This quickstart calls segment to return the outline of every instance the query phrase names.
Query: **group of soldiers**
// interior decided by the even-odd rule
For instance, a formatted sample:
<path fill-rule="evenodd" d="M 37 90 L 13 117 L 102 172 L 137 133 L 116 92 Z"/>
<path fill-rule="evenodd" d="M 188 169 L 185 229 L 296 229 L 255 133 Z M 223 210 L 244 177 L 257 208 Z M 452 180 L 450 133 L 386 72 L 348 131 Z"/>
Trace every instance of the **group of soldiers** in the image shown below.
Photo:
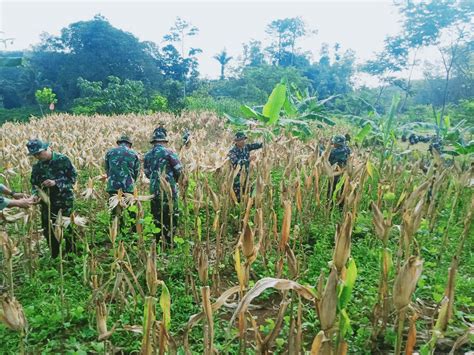
<path fill-rule="evenodd" d="M 73 213 L 74 201 L 73 187 L 77 178 L 77 172 L 71 161 L 67 156 L 52 150 L 49 144 L 38 139 L 31 139 L 27 144 L 28 153 L 38 161 L 33 165 L 31 176 L 32 196 L 10 190 L 4 185 L 0 185 L 0 193 L 13 197 L 9 199 L 0 195 L 0 209 L 7 207 L 17 207 L 26 208 L 35 204 L 41 204 L 41 222 L 44 235 L 50 247 L 52 257 L 56 258 L 59 254 L 60 245 L 53 232 L 58 215 L 69 216 Z M 179 213 L 178 204 L 178 181 L 183 172 L 183 167 L 177 154 L 167 146 L 169 142 L 166 129 L 161 126 L 154 130 L 150 142 L 153 146 L 145 155 L 143 161 L 143 169 L 146 177 L 150 180 L 149 191 L 152 197 L 150 205 L 155 225 L 160 229 L 155 237 L 165 243 L 171 243 L 174 229 L 178 224 Z M 116 142 L 117 146 L 109 150 L 105 156 L 105 170 L 107 182 L 106 190 L 110 198 L 120 193 L 133 193 L 140 174 L 141 164 L 138 153 L 132 149 L 133 142 L 128 135 L 121 135 Z M 249 163 L 255 159 L 249 152 L 263 148 L 263 143 L 247 144 L 247 136 L 242 132 L 236 132 L 234 139 L 234 145 L 228 153 L 228 158 L 233 168 L 238 170 L 233 182 L 233 189 L 236 197 L 239 202 L 242 194 L 247 192 Z M 344 168 L 351 152 L 347 145 L 346 136 L 338 135 L 332 138 L 333 147 L 329 156 L 330 163 Z M 68 226 L 64 232 L 66 252 L 74 252 L 76 247 Z M 112 210 L 112 217 L 116 216 L 121 219 L 123 212 L 119 206 Z M 190 133 L 186 130 L 183 136 L 183 147 L 190 143 Z M 133 212 L 129 211 L 131 218 L 137 218 Z M 335 179 L 330 189 L 338 183 Z M 247 174 L 241 179 L 242 173 Z M 40 198 L 45 195 L 49 198 Z"/>
<path fill-rule="evenodd" d="M 430 143 L 428 149 L 428 150 L 432 154 L 434 149 L 439 154 L 443 153 L 443 143 L 440 137 L 436 135 L 435 136 L 431 136 L 427 135 L 426 136 L 420 135 L 414 134 L 416 133 L 412 133 L 407 137 L 405 133 L 401 136 L 401 140 L 404 142 L 408 141 L 410 145 L 414 145 L 420 142 L 426 143 Z"/>

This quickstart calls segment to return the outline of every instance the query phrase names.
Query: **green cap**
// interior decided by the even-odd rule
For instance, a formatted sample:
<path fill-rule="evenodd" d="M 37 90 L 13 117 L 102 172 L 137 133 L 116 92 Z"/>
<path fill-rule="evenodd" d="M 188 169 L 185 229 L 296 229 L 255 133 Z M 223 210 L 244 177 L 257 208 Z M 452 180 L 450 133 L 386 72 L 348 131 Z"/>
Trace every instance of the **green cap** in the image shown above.
<path fill-rule="evenodd" d="M 41 152 L 42 151 L 46 150 L 49 146 L 49 143 L 44 142 L 38 139 L 32 139 L 31 141 L 30 139 L 26 145 L 29 153 L 29 155 L 34 155 Z"/>
<path fill-rule="evenodd" d="M 242 140 L 247 139 L 247 137 L 244 132 L 240 131 L 239 131 L 235 134 L 234 141 L 238 141 Z"/>
<path fill-rule="evenodd" d="M 332 137 L 332 142 L 333 144 L 337 144 L 341 145 L 345 144 L 346 140 L 345 136 L 339 134 Z"/>
<path fill-rule="evenodd" d="M 116 143 L 118 144 L 123 143 L 127 143 L 131 145 L 132 145 L 132 142 L 129 136 L 125 135 L 121 135 L 117 140 Z"/>
<path fill-rule="evenodd" d="M 168 142 L 168 140 L 164 132 L 160 131 L 155 131 L 150 141 L 150 143 L 161 142 Z"/>

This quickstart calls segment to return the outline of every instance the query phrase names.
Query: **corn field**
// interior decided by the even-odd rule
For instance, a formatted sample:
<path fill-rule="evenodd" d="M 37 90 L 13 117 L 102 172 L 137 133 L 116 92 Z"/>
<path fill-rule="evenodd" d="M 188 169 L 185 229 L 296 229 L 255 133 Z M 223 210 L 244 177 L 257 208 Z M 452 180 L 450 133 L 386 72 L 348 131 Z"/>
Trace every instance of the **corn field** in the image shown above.
<path fill-rule="evenodd" d="M 345 133 L 352 128 L 341 126 L 316 130 L 313 138 L 305 142 L 286 134 L 265 137 L 265 148 L 257 153 L 248 175 L 250 183 L 239 203 L 232 189 L 235 173 L 226 159 L 234 134 L 216 115 L 187 113 L 178 118 L 172 115 L 82 116 L 54 115 L 25 124 L 5 123 L 1 128 L 3 181 L 18 191 L 28 192 L 32 161 L 24 144 L 32 137 L 51 142 L 52 148 L 68 156 L 80 174 L 75 189 L 75 214 L 59 217 L 54 234 L 59 239 L 65 226 L 70 225 L 81 249 L 77 253 L 50 260 L 48 246 L 40 231 L 39 206 L 23 211 L 3 209 L 4 222 L 0 236 L 2 269 L 0 287 L 2 298 L 0 338 L 2 353 L 203 354 L 363 354 L 463 353 L 471 349 L 474 332 L 472 217 L 474 202 L 472 191 L 472 162 L 460 160 L 447 167 L 438 155 L 429 160 L 420 152 L 388 156 L 381 165 L 375 147 L 355 147 L 347 168 L 341 172 L 328 163 L 329 148 L 319 157 L 317 146 L 335 133 Z M 171 247 L 156 244 L 149 207 L 148 182 L 143 173 L 134 194 L 119 194 L 112 202 L 105 191 L 103 158 L 120 134 L 129 134 L 140 157 L 150 148 L 149 137 L 160 123 L 167 127 L 171 148 L 178 153 L 185 169 L 180 185 L 180 222 Z M 119 228 L 117 219 L 110 219 L 110 204 L 134 210 L 138 217 Z M 183 129 L 193 132 L 190 146 L 180 147 Z M 333 195 L 328 197 L 328 186 L 336 175 L 342 175 Z M 250 139 L 263 140 L 262 136 L 250 131 Z M 136 233 L 130 232 L 130 225 L 136 225 Z"/>

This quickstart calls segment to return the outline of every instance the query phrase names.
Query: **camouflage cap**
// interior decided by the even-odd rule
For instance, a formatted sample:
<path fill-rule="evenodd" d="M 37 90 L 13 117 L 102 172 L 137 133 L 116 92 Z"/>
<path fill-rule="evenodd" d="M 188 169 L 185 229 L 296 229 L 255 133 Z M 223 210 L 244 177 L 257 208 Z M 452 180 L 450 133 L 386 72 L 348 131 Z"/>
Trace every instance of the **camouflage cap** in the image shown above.
<path fill-rule="evenodd" d="M 331 141 L 333 144 L 337 144 L 342 145 L 346 143 L 346 137 L 343 135 L 338 134 L 338 135 L 333 136 Z"/>
<path fill-rule="evenodd" d="M 155 131 L 150 141 L 150 143 L 159 142 L 168 142 L 168 140 L 166 136 L 167 135 L 163 133 L 165 132 L 155 130 Z"/>
<path fill-rule="evenodd" d="M 131 145 L 132 145 L 132 142 L 129 136 L 127 135 L 122 135 L 117 139 L 116 143 L 118 144 L 123 143 L 127 143 Z"/>
<path fill-rule="evenodd" d="M 41 152 L 42 151 L 46 150 L 49 146 L 49 143 L 44 142 L 38 139 L 32 139 L 31 141 L 30 139 L 26 145 L 29 153 L 29 155 L 34 155 Z"/>
<path fill-rule="evenodd" d="M 235 134 L 234 139 L 234 141 L 238 141 L 242 140 L 247 139 L 247 137 L 244 132 L 240 131 L 239 131 Z"/>
<path fill-rule="evenodd" d="M 167 136 L 167 132 L 166 128 L 161 125 L 155 129 L 153 133 L 153 135 L 159 132 L 161 132 L 166 136 Z"/>

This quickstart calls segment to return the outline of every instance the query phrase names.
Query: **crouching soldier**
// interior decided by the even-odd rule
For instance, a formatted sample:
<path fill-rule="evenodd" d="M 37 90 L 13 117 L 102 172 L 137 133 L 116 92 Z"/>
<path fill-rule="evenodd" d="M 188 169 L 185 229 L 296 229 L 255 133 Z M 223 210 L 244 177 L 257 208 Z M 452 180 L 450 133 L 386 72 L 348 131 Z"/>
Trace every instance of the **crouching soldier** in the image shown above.
<path fill-rule="evenodd" d="M 62 215 L 68 217 L 72 214 L 74 201 L 73 186 L 75 184 L 77 175 L 76 171 L 69 158 L 61 154 L 51 150 L 48 143 L 43 142 L 38 139 L 32 139 L 27 144 L 28 153 L 39 161 L 32 166 L 31 181 L 33 195 L 39 200 L 39 189 L 41 189 L 48 195 L 50 204 L 48 205 L 45 201 L 41 200 L 40 204 L 41 208 L 41 221 L 44 235 L 48 242 L 51 252 L 51 257 L 56 258 L 59 254 L 60 245 L 53 232 L 59 211 L 61 211 Z M 75 251 L 75 245 L 69 226 L 64 232 L 66 248 L 66 252 L 70 252 Z"/>
<path fill-rule="evenodd" d="M 178 189 L 177 182 L 182 171 L 182 165 L 177 155 L 167 147 L 168 140 L 164 132 L 155 130 L 150 142 L 154 147 L 145 155 L 144 162 L 144 168 L 145 174 L 150 180 L 150 193 L 154 195 L 151 201 L 151 209 L 156 226 L 160 228 L 160 232 L 155 235 L 158 242 L 160 236 L 164 236 L 167 243 L 171 243 L 174 230 L 178 223 Z M 167 182 L 171 190 L 171 197 L 166 191 L 167 187 L 161 186 Z M 162 178 L 166 180 L 162 182 Z"/>

